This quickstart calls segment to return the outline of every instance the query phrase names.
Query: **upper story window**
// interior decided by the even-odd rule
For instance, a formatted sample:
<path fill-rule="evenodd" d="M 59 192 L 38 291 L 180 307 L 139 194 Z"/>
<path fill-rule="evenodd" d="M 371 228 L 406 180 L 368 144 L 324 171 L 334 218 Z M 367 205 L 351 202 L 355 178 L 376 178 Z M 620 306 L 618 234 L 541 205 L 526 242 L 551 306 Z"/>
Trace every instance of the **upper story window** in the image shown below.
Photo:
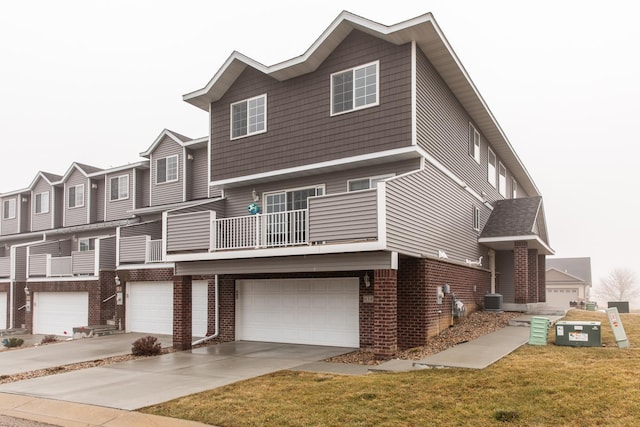
<path fill-rule="evenodd" d="M 481 230 L 480 229 L 480 210 L 477 206 L 473 206 L 472 211 L 472 219 L 473 229 L 477 231 Z"/>
<path fill-rule="evenodd" d="M 336 73 L 331 75 L 331 97 L 332 103 L 331 114 L 333 115 L 368 107 L 378 105 L 379 101 L 378 95 L 379 77 L 378 69 L 379 65 L 378 61 Z"/>
<path fill-rule="evenodd" d="M 79 251 L 82 252 L 92 250 L 96 249 L 95 248 L 95 238 L 81 238 L 78 240 L 79 246 Z"/>
<path fill-rule="evenodd" d="M 266 131 L 266 94 L 231 104 L 231 139 L 241 138 L 242 137 L 264 132 Z"/>
<path fill-rule="evenodd" d="M 504 197 L 506 197 L 506 167 L 501 163 L 499 163 L 499 180 L 498 185 L 499 183 L 498 189 L 500 194 Z"/>
<path fill-rule="evenodd" d="M 479 165 L 480 161 L 480 134 L 476 128 L 469 122 L 469 154 Z"/>
<path fill-rule="evenodd" d="M 497 161 L 495 153 L 489 148 L 488 151 L 488 157 L 487 178 L 488 182 L 494 187 L 496 187 L 496 169 Z"/>
<path fill-rule="evenodd" d="M 518 185 L 516 180 L 512 176 L 511 183 L 511 194 L 513 199 L 517 198 L 517 191 Z"/>
<path fill-rule="evenodd" d="M 16 216 L 16 200 L 17 199 L 13 198 L 12 199 L 4 200 L 3 205 L 3 219 L 7 220 L 8 219 L 14 219 Z"/>
<path fill-rule="evenodd" d="M 78 185 L 72 186 L 68 188 L 68 207 L 71 208 L 80 207 L 84 206 L 84 184 L 80 184 Z"/>
<path fill-rule="evenodd" d="M 394 176 L 392 173 L 387 175 L 383 175 L 374 177 L 352 180 L 348 180 L 348 191 L 353 191 L 364 190 L 376 187 L 377 183 L 383 180 Z"/>
<path fill-rule="evenodd" d="M 129 175 L 121 175 L 123 176 L 114 177 L 110 179 L 110 200 L 114 201 L 126 199 L 129 197 Z"/>
<path fill-rule="evenodd" d="M 49 212 L 49 192 L 43 192 L 41 193 L 37 193 L 35 196 L 34 206 L 34 210 L 35 214 L 41 214 Z"/>
<path fill-rule="evenodd" d="M 156 183 L 158 184 L 167 182 L 178 181 L 178 155 L 168 157 L 162 158 L 156 160 Z M 112 193 L 113 195 L 113 188 Z"/>

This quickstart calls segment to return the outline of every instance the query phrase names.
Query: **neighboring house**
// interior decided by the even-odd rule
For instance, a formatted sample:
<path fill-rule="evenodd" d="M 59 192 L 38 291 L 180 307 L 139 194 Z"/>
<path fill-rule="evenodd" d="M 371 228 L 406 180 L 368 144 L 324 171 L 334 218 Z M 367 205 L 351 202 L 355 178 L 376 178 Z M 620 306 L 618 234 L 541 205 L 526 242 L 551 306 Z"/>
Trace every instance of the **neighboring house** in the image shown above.
<path fill-rule="evenodd" d="M 570 308 L 572 302 L 577 303 L 579 307 L 591 301 L 592 276 L 591 273 L 591 261 L 589 257 L 582 257 L 578 258 L 550 258 L 547 260 L 546 281 L 546 296 L 548 305 L 554 307 Z"/>
<path fill-rule="evenodd" d="M 461 300 L 469 311 L 483 308 L 485 294 L 501 292 L 506 308 L 526 310 L 545 300 L 545 258 L 551 253 L 540 192 L 430 14 L 388 27 L 344 11 L 302 56 L 268 67 L 235 51 L 205 87 L 184 96 L 184 100 L 209 114 L 210 136 L 194 140 L 165 129 L 142 155 L 149 164 L 134 171 L 90 171 L 76 163 L 62 178 L 66 200 L 63 223 L 93 225 L 100 216 L 99 195 L 105 193 L 104 221 L 127 220 L 114 229 L 116 274 L 108 286 L 123 298 L 103 299 L 127 331 L 173 334 L 174 349 L 190 349 L 193 337 L 209 336 L 219 341 L 250 340 L 357 347 L 373 350 L 379 357 L 389 357 L 399 349 L 419 346 L 451 323 L 456 300 Z M 71 189 L 83 184 L 92 189 L 87 210 L 70 211 Z M 28 247 L 28 253 L 49 253 L 56 244 L 48 240 Z M 73 251 L 74 239 L 58 243 L 61 251 Z"/>

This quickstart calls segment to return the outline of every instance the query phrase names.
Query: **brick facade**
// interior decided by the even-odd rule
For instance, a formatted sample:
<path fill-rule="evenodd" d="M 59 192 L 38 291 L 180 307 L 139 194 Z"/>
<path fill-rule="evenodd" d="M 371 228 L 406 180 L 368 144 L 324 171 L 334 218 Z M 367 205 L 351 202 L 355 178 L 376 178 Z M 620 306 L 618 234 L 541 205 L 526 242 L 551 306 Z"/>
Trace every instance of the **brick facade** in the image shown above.
<path fill-rule="evenodd" d="M 537 262 L 538 270 L 538 302 L 546 302 L 546 255 L 538 255 L 538 264 Z"/>
<path fill-rule="evenodd" d="M 373 276 L 374 298 L 373 328 L 374 330 L 374 353 L 377 358 L 389 358 L 397 352 L 398 346 L 397 293 L 397 270 L 385 269 L 387 270 L 374 270 Z"/>
<path fill-rule="evenodd" d="M 529 300 L 529 273 L 528 262 L 529 258 L 528 251 L 528 243 L 525 241 L 516 241 L 514 244 L 514 279 L 515 293 L 514 302 L 517 304 L 526 304 Z"/>
<path fill-rule="evenodd" d="M 538 302 L 538 293 L 539 289 L 538 284 L 538 276 L 539 272 L 538 267 L 538 249 L 528 249 L 528 266 L 529 274 L 528 281 L 529 279 L 528 288 L 528 302 L 533 303 Z"/>
<path fill-rule="evenodd" d="M 174 276 L 173 281 L 173 348 L 178 351 L 188 350 L 191 349 L 192 329 L 192 280 L 191 276 Z"/>

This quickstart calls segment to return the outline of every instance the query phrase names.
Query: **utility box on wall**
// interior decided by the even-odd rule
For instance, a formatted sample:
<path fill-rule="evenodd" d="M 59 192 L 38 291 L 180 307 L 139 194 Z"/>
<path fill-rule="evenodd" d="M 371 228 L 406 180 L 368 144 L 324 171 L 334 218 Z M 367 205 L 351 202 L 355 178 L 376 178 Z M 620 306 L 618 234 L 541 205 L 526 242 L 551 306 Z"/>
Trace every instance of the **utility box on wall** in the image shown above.
<path fill-rule="evenodd" d="M 601 322 L 593 321 L 558 321 L 555 326 L 555 333 L 556 337 L 555 341 L 556 345 L 571 346 L 600 347 L 601 345 Z"/>

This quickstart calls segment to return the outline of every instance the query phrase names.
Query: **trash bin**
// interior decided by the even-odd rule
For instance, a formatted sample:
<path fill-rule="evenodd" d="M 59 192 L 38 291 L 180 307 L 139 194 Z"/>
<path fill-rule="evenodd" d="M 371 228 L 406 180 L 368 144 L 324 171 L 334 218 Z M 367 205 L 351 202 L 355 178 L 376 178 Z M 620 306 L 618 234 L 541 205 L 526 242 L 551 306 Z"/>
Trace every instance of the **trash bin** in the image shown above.
<path fill-rule="evenodd" d="M 542 317 L 532 317 L 530 325 L 530 332 L 529 345 L 547 345 L 548 337 L 549 323 L 549 319 Z"/>
<path fill-rule="evenodd" d="M 555 324 L 556 345 L 567 346 L 601 347 L 601 322 L 595 321 L 560 321 Z"/>

